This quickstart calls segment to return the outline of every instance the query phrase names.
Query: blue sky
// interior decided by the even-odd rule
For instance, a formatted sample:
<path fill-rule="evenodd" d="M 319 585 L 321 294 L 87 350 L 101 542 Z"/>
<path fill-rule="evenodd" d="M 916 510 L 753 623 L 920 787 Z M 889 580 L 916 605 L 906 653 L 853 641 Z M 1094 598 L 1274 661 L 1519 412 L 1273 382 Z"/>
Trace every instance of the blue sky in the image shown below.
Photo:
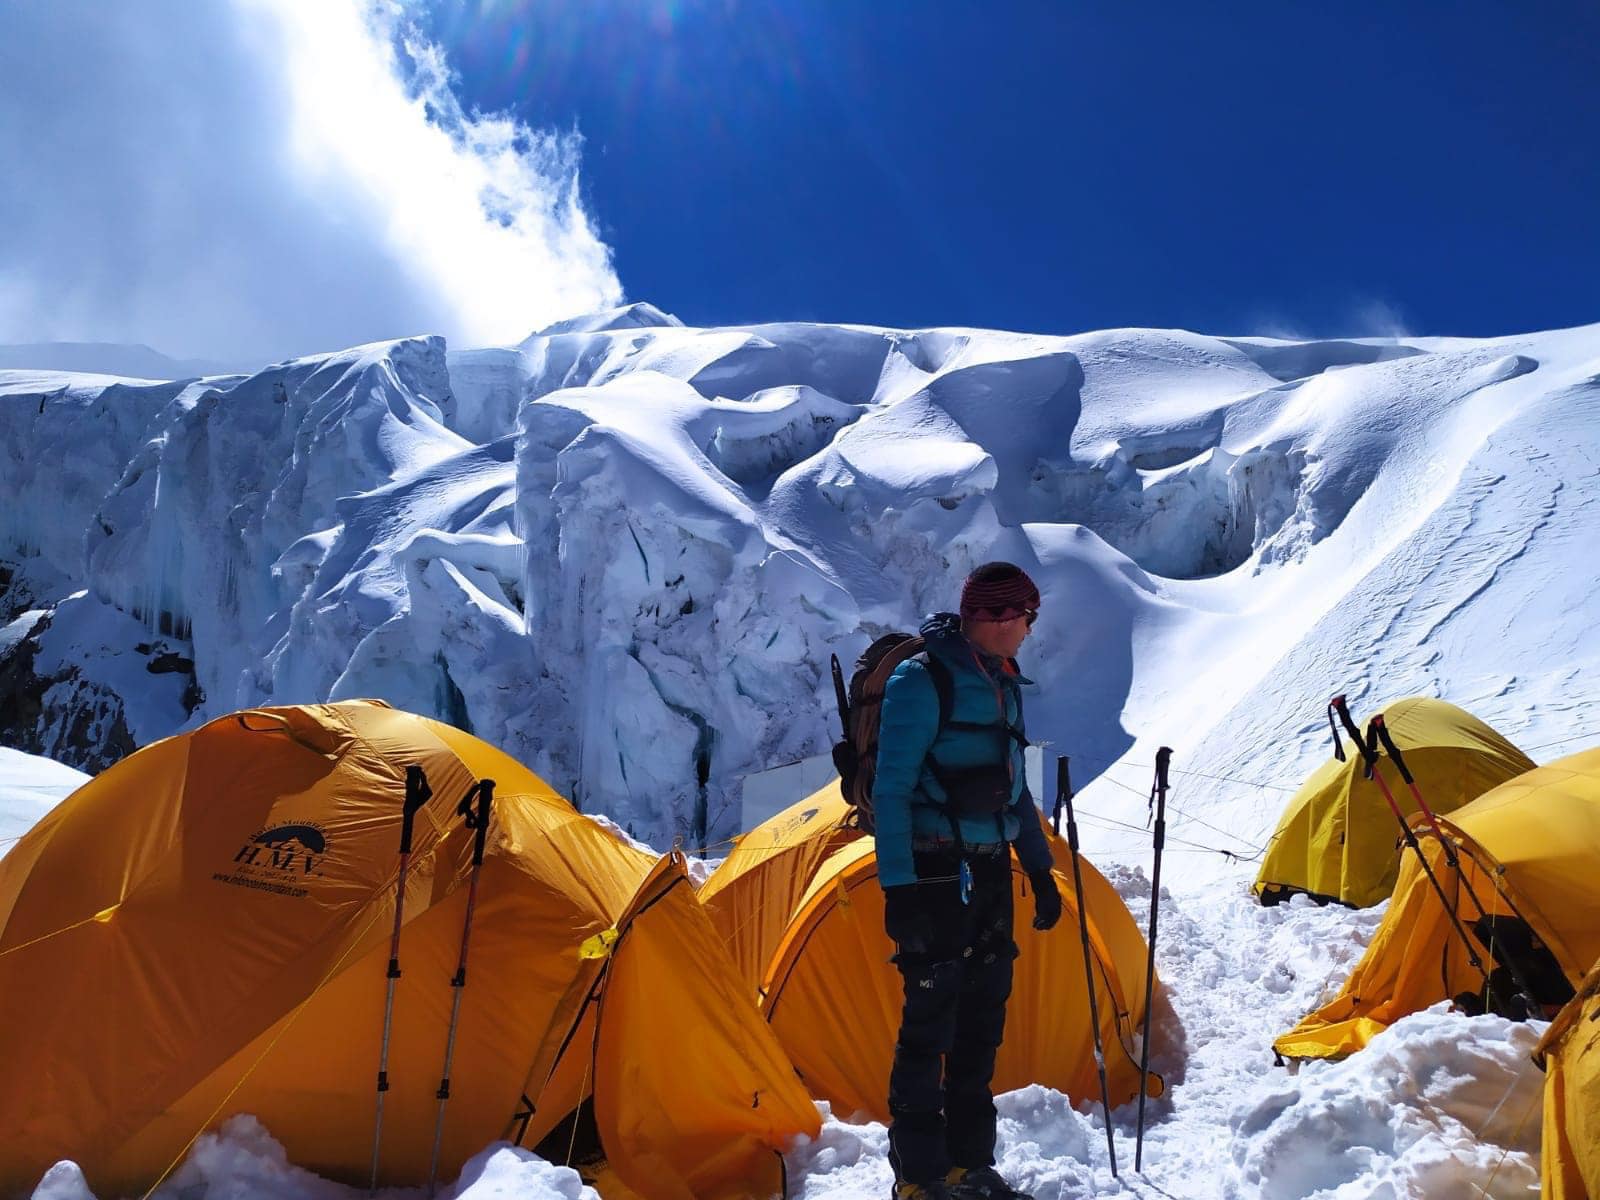
<path fill-rule="evenodd" d="M 1491 336 L 1600 320 L 1600 1 L 1365 4 L 898 0 L 143 0 L 54 0 L 6 5 L 0 61 L 0 344 L 60 341 L 130 342 L 241 367 L 393 337 L 442 333 L 454 348 L 512 344 L 554 321 L 630 299 L 647 299 L 697 325 L 809 319 L 897 326 L 964 325 L 1062 333 L 1129 324 L 1296 337 L 1408 333 Z"/>
<path fill-rule="evenodd" d="M 650 300 L 696 324 L 808 318 L 902 326 L 957 324 L 1061 332 L 1120 325 L 1181 326 L 1208 332 L 1497 334 L 1600 320 L 1600 7 L 1591 3 L 1309 4 L 954 3 L 943 0 L 571 0 L 436 0 L 424 24 L 446 51 L 466 104 L 513 111 L 530 125 L 581 131 L 584 198 L 629 298 Z"/>

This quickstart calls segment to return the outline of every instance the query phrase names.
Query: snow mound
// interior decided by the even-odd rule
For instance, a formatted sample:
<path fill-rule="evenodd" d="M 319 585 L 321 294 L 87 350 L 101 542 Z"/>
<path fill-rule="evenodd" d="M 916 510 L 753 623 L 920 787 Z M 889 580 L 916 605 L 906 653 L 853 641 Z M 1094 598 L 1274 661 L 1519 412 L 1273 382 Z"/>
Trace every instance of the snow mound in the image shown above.
<path fill-rule="evenodd" d="M 1493 1197 L 1525 1196 L 1538 1190 L 1542 1074 L 1529 1060 L 1543 1025 L 1514 1024 L 1495 1017 L 1463 1018 L 1442 1004 L 1404 1019 L 1375 1039 L 1365 1051 L 1342 1063 L 1308 1064 L 1297 1077 L 1262 1086 L 1231 1115 L 1243 1194 L 1273 1200 L 1304 1197 L 1481 1195 Z M 1487 1027 L 1464 1037 L 1463 1022 Z"/>
<path fill-rule="evenodd" d="M 202 1195 L 215 1200 L 355 1200 L 369 1195 L 368 1189 L 331 1182 L 288 1162 L 284 1149 L 253 1116 L 241 1115 L 228 1119 L 217 1131 L 199 1136 L 184 1162 L 152 1193 L 157 1200 L 177 1200 Z M 530 1152 L 506 1143 L 495 1143 L 468 1160 L 455 1183 L 442 1183 L 436 1194 L 444 1200 L 599 1200 L 594 1189 L 583 1184 L 577 1170 L 548 1163 Z M 75 1162 L 63 1161 L 48 1171 L 32 1194 L 32 1200 L 96 1200 Z M 375 1195 L 391 1200 L 421 1196 L 420 1189 L 380 1189 Z"/>
<path fill-rule="evenodd" d="M 11 845 L 52 808 L 89 779 L 88 775 L 49 759 L 0 747 L 0 857 L 10 850 Z"/>

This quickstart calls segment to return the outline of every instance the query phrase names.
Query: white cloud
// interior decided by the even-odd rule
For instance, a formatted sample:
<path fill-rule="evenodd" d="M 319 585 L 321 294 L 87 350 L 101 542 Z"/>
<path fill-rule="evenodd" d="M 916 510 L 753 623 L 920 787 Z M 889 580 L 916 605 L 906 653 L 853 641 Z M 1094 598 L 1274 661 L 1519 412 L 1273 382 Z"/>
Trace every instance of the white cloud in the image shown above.
<path fill-rule="evenodd" d="M 354 0 L 142 0 L 125 3 L 55 0 L 8 5 L 0 48 L 0 341 L 91 340 L 146 342 L 168 353 L 241 359 L 301 353 L 420 332 L 442 332 L 457 346 L 511 341 L 550 321 L 617 302 L 622 294 L 609 257 L 578 200 L 579 138 L 530 130 L 504 115 L 465 113 L 454 95 L 443 55 L 405 26 L 398 5 Z"/>

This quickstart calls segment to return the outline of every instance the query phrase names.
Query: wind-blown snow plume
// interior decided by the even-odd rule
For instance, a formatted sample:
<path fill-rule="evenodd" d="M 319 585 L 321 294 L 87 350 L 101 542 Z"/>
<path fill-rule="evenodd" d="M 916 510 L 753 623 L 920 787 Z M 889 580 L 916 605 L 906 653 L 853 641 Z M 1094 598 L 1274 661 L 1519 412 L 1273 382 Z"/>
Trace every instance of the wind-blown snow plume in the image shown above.
<path fill-rule="evenodd" d="M 59 4 L 11 6 L 0 48 L 0 151 L 0 228 L 0 342 L 87 339 L 142 342 L 234 361 L 256 361 L 430 329 L 469 345 L 509 341 L 555 319 L 616 302 L 621 289 L 578 196 L 579 137 L 527 129 L 507 116 L 463 112 L 440 52 L 407 27 L 402 6 L 385 0 L 181 2 L 107 6 L 69 0 Z"/>

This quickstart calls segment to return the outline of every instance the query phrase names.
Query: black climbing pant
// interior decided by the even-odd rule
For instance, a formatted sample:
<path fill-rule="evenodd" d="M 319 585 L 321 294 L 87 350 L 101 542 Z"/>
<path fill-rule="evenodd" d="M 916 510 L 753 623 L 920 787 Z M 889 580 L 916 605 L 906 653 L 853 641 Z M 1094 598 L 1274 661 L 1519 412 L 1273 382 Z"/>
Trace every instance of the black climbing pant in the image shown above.
<path fill-rule="evenodd" d="M 1010 852 L 968 857 L 974 877 L 969 903 L 960 902 L 959 861 L 952 854 L 916 853 L 918 904 L 928 917 L 897 947 L 894 959 L 904 982 L 904 1006 L 889 1084 L 890 1160 L 898 1181 L 924 1184 L 943 1179 L 951 1167 L 992 1166 L 997 1118 L 991 1088 L 997 1049 L 1001 1043 L 1017 948 L 1013 939 L 1013 902 Z"/>

